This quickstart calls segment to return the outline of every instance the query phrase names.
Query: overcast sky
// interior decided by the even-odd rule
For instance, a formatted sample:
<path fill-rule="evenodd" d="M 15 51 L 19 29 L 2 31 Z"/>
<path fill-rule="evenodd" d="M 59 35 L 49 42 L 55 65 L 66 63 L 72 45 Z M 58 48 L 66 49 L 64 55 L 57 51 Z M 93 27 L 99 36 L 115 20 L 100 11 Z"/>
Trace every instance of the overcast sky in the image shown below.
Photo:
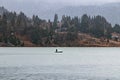
<path fill-rule="evenodd" d="M 13 2 L 22 2 L 22 3 L 26 2 L 30 3 L 28 2 L 34 2 L 38 3 L 42 2 L 55 3 L 60 3 L 73 4 L 96 4 L 97 3 L 98 4 L 112 2 L 120 2 L 120 0 L 0 0 L 0 4 L 8 3 L 9 4 L 10 3 L 14 5 Z"/>
<path fill-rule="evenodd" d="M 99 5 L 107 3 L 118 2 L 120 2 L 120 0 L 0 0 L 0 6 L 4 6 L 8 11 L 12 11 L 12 12 L 14 11 L 18 13 L 21 11 L 25 13 L 28 17 L 30 17 L 34 14 L 35 15 L 40 15 L 40 17 L 46 19 L 46 17 L 47 16 L 43 14 L 46 12 L 52 10 L 59 10 L 59 9 L 64 7 L 67 6 L 73 6 L 88 5 Z M 50 19 L 51 19 L 51 15 L 49 18 Z M 52 17 L 54 16 L 53 14 Z M 48 15 L 47 17 L 48 19 Z"/>
<path fill-rule="evenodd" d="M 6 8 L 10 10 L 15 10 L 16 11 L 23 10 L 20 8 L 26 8 L 27 9 L 32 7 L 30 6 L 35 7 L 33 9 L 37 8 L 34 6 L 38 5 L 36 6 L 39 7 L 42 5 L 43 8 L 47 6 L 48 7 L 51 5 L 57 7 L 65 5 L 99 5 L 97 4 L 101 5 L 99 4 L 109 3 L 116 2 L 120 2 L 120 0 L 0 0 L 0 6 L 4 6 Z M 23 11 L 25 11 L 24 9 Z"/>

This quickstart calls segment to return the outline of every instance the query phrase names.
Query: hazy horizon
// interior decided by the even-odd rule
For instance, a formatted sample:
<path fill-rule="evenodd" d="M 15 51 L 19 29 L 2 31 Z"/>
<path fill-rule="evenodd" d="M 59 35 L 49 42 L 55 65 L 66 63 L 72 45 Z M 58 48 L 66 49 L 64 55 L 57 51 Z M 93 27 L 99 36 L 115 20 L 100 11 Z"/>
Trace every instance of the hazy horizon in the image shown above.
<path fill-rule="evenodd" d="M 3 6 L 10 11 L 15 11 L 19 13 L 20 11 L 24 12 L 28 15 L 34 15 L 32 14 L 30 14 L 28 13 L 33 11 L 35 15 L 36 14 L 37 16 L 39 11 L 37 10 L 39 9 L 36 9 L 38 6 L 41 11 L 44 9 L 48 10 L 53 8 L 54 7 L 56 9 L 63 8 L 61 7 L 68 6 L 79 6 L 83 5 L 81 6 L 86 5 L 100 5 L 110 3 L 119 3 L 120 1 L 120 0 L 104 0 L 106 1 L 100 0 L 83 0 L 85 1 L 79 0 L 0 0 L 0 6 Z M 34 9 L 36 10 L 33 10 Z M 27 10 L 29 11 L 26 11 Z"/>
<path fill-rule="evenodd" d="M 15 12 L 14 11 L 18 13 L 22 11 L 23 12 L 29 17 L 32 17 L 33 15 L 37 15 L 42 19 L 44 19 L 49 20 L 47 19 L 53 20 L 55 12 L 56 13 L 57 13 L 59 17 L 59 19 L 61 19 L 61 15 L 65 15 L 64 14 L 72 16 L 77 16 L 81 17 L 82 11 L 80 15 L 80 12 L 78 16 L 76 13 L 78 12 L 74 13 L 77 15 L 73 15 L 75 14 L 70 12 L 70 14 L 66 12 L 68 11 L 69 12 L 68 8 L 65 12 L 64 10 L 62 13 L 62 8 L 63 10 L 69 6 L 75 7 L 76 6 L 84 6 L 95 5 L 93 6 L 98 5 L 96 6 L 103 5 L 113 3 L 120 3 L 120 0 L 104 0 L 106 1 L 100 0 L 83 0 L 85 1 L 77 0 L 69 0 L 71 1 L 67 0 L 0 0 L 1 1 L 0 6 L 6 7 L 5 8 L 9 11 Z M 109 18 L 103 15 L 101 16 L 103 16 L 110 22 L 114 25 L 116 22 L 117 24 L 119 20 L 117 21 L 113 20 L 112 22 L 111 18 L 109 21 Z M 93 13 L 97 13 L 97 14 L 94 15 L 99 15 L 97 12 L 98 11 L 95 12 Z M 89 16 L 94 16 L 92 15 L 91 15 Z M 71 10 L 72 11 L 74 8 Z M 89 15 L 88 12 L 87 14 Z"/>
<path fill-rule="evenodd" d="M 7 4 L 9 7 L 10 3 L 12 5 L 15 3 L 21 3 L 19 4 L 24 3 L 28 3 L 26 4 L 33 3 L 38 3 L 36 4 L 40 3 L 44 3 L 57 4 L 57 3 L 60 4 L 73 5 L 93 5 L 94 4 L 95 5 L 109 3 L 113 3 L 120 2 L 120 0 L 83 0 L 85 1 L 79 0 L 0 0 L 1 1 L 0 5 L 2 5 L 3 6 Z"/>

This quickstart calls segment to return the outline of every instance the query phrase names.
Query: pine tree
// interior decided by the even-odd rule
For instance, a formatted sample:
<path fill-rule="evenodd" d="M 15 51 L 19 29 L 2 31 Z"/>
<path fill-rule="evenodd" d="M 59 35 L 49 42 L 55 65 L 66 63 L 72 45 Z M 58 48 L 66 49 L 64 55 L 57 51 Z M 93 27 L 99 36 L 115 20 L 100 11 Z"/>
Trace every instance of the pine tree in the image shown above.
<path fill-rule="evenodd" d="M 80 31 L 84 33 L 89 33 L 90 23 L 90 18 L 85 14 L 84 14 L 81 19 Z"/>
<path fill-rule="evenodd" d="M 57 27 L 58 20 L 58 15 L 56 13 L 54 17 L 53 27 L 54 31 L 58 26 Z"/>

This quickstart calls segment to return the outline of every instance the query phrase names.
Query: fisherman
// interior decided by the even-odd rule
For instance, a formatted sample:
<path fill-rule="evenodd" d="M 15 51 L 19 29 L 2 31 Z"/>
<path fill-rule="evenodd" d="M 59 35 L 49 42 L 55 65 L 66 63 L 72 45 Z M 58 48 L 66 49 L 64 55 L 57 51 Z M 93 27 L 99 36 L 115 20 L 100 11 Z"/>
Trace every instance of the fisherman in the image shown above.
<path fill-rule="evenodd" d="M 56 54 L 58 52 L 57 48 L 56 50 Z"/>

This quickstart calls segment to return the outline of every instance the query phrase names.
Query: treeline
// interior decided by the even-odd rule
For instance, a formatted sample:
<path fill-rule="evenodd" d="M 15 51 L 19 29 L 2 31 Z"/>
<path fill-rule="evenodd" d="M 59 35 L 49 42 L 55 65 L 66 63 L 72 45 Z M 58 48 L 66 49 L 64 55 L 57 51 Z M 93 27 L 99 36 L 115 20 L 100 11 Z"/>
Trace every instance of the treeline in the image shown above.
<path fill-rule="evenodd" d="M 35 44 L 39 46 L 60 46 L 62 42 L 65 45 L 70 45 L 69 42 L 74 41 L 77 39 L 78 35 L 78 33 L 86 33 L 90 35 L 98 38 L 102 37 L 110 39 L 111 37 L 111 33 L 116 32 L 116 33 L 120 33 L 120 25 L 116 24 L 113 28 L 112 26 L 105 18 L 101 16 L 97 16 L 91 17 L 85 14 L 80 18 L 78 17 L 72 17 L 63 15 L 61 21 L 59 21 L 58 16 L 59 15 L 55 14 L 54 19 L 54 21 L 52 21 L 48 20 L 48 21 L 40 19 L 37 15 L 33 15 L 33 17 L 31 18 L 27 17 L 23 12 L 21 12 L 18 14 L 17 14 L 14 12 L 6 12 L 0 16 L 0 42 L 9 43 L 13 45 L 14 46 L 24 46 L 24 41 L 23 41 L 18 37 L 16 36 L 18 35 L 22 36 L 26 35 L 29 40 L 34 44 Z"/>
<path fill-rule="evenodd" d="M 90 34 L 92 36 L 99 38 L 103 37 L 106 38 L 110 39 L 111 37 L 111 33 L 116 32 L 116 33 L 120 33 L 120 26 L 119 24 L 115 24 L 115 26 L 112 26 L 104 17 L 100 16 L 101 15 L 91 17 L 86 14 L 84 14 L 81 18 L 77 17 L 70 18 L 72 17 L 63 15 L 61 21 L 59 21 L 57 22 L 62 24 L 58 27 L 57 25 L 56 29 L 62 32 L 66 31 L 67 32 L 85 33 Z"/>

